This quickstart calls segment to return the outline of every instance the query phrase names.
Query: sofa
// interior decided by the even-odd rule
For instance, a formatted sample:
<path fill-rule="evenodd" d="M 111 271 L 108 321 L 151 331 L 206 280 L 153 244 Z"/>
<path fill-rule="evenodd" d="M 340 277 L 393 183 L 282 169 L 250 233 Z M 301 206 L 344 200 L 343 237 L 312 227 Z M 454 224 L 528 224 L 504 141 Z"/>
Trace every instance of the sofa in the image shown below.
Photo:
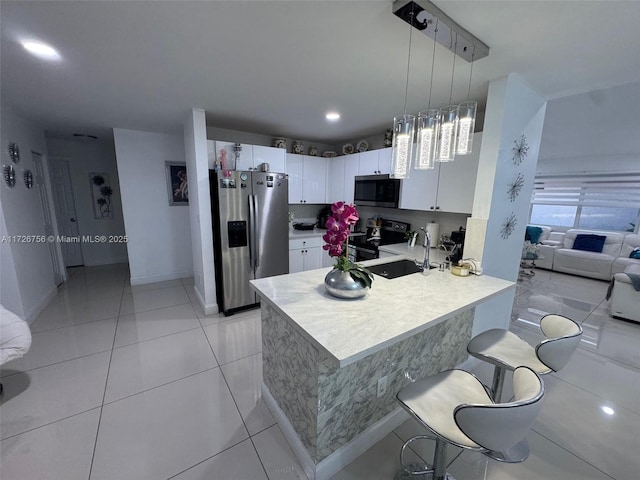
<path fill-rule="evenodd" d="M 636 290 L 629 275 L 640 275 L 640 264 L 636 265 L 628 265 L 622 273 L 618 272 L 613 275 L 610 303 L 610 309 L 613 316 L 633 321 L 640 322 L 640 291 Z"/>
<path fill-rule="evenodd" d="M 536 267 L 603 280 L 609 280 L 617 273 L 623 272 L 629 265 L 640 265 L 640 259 L 628 258 L 635 248 L 640 247 L 640 235 L 621 232 L 611 232 L 580 229 L 571 229 L 564 233 L 551 231 L 550 227 L 536 226 L 544 229 L 538 242 L 538 253 L 540 257 L 536 262 Z M 577 235 L 591 235 L 606 236 L 601 251 L 588 251 L 574 248 Z"/>

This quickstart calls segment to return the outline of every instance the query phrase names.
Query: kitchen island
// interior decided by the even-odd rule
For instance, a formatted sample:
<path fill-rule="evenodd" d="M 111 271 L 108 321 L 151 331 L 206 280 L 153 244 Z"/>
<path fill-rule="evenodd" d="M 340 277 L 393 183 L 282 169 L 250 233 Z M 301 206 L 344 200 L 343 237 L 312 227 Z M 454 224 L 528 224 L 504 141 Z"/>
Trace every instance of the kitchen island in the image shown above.
<path fill-rule="evenodd" d="M 359 300 L 343 300 L 332 297 L 325 291 L 323 280 L 329 268 L 250 281 L 262 301 L 263 390 L 265 399 L 274 410 L 284 433 L 310 478 L 328 478 L 396 426 L 401 419 L 394 394 L 409 382 L 456 366 L 467 358 L 466 346 L 471 337 L 475 305 L 513 287 L 515 283 L 486 276 L 457 277 L 446 271 L 431 270 L 427 275 L 420 273 L 390 280 L 376 276 L 370 294 Z M 385 263 L 391 259 L 380 259 L 370 263 Z"/>

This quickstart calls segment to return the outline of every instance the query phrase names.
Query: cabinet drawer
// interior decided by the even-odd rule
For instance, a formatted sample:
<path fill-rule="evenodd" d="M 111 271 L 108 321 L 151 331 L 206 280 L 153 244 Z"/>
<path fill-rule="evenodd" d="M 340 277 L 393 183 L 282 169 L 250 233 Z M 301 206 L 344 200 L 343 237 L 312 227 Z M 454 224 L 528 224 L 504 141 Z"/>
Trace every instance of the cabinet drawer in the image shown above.
<path fill-rule="evenodd" d="M 319 247 L 323 244 L 322 238 L 318 236 L 319 237 L 310 237 L 298 239 L 289 239 L 289 250 L 306 248 Z"/>

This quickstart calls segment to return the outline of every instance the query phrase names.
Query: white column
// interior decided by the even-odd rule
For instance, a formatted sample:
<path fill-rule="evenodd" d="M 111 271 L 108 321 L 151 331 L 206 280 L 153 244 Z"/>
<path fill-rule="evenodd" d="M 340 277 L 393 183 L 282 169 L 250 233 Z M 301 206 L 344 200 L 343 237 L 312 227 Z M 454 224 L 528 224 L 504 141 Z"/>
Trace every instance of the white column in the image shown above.
<path fill-rule="evenodd" d="M 490 83 L 484 122 L 484 126 L 472 215 L 468 220 L 464 256 L 480 260 L 484 274 L 513 281 L 517 280 L 521 253 L 524 240 L 525 227 L 527 223 L 546 106 L 546 99 L 526 85 L 518 75 L 513 73 Z M 508 328 L 514 295 L 513 290 L 477 307 L 473 335 L 490 328 Z M 515 143 L 524 135 L 529 150 L 520 165 L 513 161 Z M 524 184 L 515 200 L 511 201 L 508 193 L 509 185 L 517 179 L 519 173 L 524 177 Z M 504 225 L 511 216 L 516 220 L 512 233 L 504 238 Z"/>
<path fill-rule="evenodd" d="M 213 238 L 211 212 L 205 112 L 201 109 L 194 108 L 184 122 L 184 136 L 185 154 L 188 172 L 189 204 L 194 276 L 194 286 L 196 295 L 204 311 L 208 315 L 219 312 L 216 296 L 214 265 Z"/>

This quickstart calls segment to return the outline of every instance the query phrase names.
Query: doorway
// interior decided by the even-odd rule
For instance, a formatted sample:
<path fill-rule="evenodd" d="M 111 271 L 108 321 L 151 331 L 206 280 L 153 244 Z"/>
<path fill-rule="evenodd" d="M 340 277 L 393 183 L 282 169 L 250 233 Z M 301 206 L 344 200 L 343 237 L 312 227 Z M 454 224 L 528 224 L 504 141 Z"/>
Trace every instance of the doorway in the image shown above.
<path fill-rule="evenodd" d="M 45 235 L 49 237 L 47 242 L 51 259 L 54 277 L 54 281 L 57 287 L 64 282 L 65 277 L 62 270 L 57 242 L 49 240 L 55 235 L 55 230 L 53 226 L 54 220 L 52 217 L 52 210 L 48 193 L 46 187 L 45 176 L 42 155 L 32 151 L 32 159 L 34 163 L 36 185 L 38 189 L 41 203 L 44 222 Z"/>
<path fill-rule="evenodd" d="M 50 159 L 49 164 L 52 191 L 53 193 L 55 210 L 61 235 L 65 239 L 60 243 L 65 267 L 70 267 L 81 266 L 84 264 L 80 240 L 79 229 L 75 206 L 75 201 L 71 181 L 68 161 L 64 159 Z"/>

